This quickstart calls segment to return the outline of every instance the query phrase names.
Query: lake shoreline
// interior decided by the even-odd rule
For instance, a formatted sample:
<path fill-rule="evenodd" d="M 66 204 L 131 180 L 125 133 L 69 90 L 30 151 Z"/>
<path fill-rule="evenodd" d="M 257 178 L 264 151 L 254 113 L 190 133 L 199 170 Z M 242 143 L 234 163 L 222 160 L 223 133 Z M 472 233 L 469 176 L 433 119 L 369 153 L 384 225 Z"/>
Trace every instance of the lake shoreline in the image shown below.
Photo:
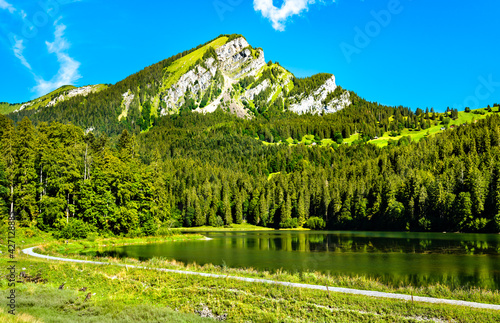
<path fill-rule="evenodd" d="M 276 280 L 259 279 L 225 275 L 221 275 L 201 272 L 185 271 L 161 268 L 155 268 L 115 263 L 114 265 L 137 269 L 149 270 L 153 270 L 172 273 L 188 275 L 197 275 L 207 277 L 239 280 L 247 282 L 280 285 L 290 287 L 320 290 L 328 292 L 360 295 L 373 297 L 384 298 L 397 299 L 415 302 L 464 306 L 474 308 L 500 310 L 500 304 L 489 304 L 457 300 L 443 299 L 417 296 L 402 294 L 389 293 L 374 291 L 335 287 L 326 285 L 317 285 L 293 283 Z M 113 263 L 80 260 L 76 259 L 52 257 L 40 254 L 34 251 L 37 247 L 33 247 L 22 250 L 23 253 L 30 256 L 56 261 L 96 264 L 99 265 L 110 265 Z"/>
<path fill-rule="evenodd" d="M 420 303 L 414 300 L 419 295 L 437 298 L 457 299 L 479 303 L 500 304 L 499 292 L 475 289 L 450 290 L 445 286 L 430 286 L 426 288 L 415 288 L 409 287 L 390 290 L 379 282 L 359 277 L 332 277 L 313 272 L 291 274 L 281 271 L 270 273 L 249 268 L 241 269 L 212 265 L 183 264 L 174 260 L 156 258 L 149 260 L 106 258 L 95 259 L 83 256 L 71 256 L 71 258 L 119 264 L 124 266 L 73 263 L 37 258 L 23 254 L 20 250 L 41 245 L 50 254 L 71 254 L 91 245 L 130 245 L 134 238 L 97 238 L 92 242 L 87 239 L 68 241 L 58 241 L 46 234 L 29 237 L 20 229 L 20 247 L 16 256 L 17 266 L 31 276 L 39 275 L 48 282 L 40 284 L 29 282 L 15 286 L 19 291 L 18 313 L 28 322 L 61 320 L 69 322 L 80 322 L 83 316 L 96 321 L 105 321 L 111 315 L 132 311 L 144 313 L 150 318 L 141 321 L 151 321 L 152 317 L 171 322 L 205 322 L 200 313 L 212 313 L 214 317 L 224 318 L 229 322 L 252 321 L 343 321 L 372 322 L 401 321 L 466 321 L 489 322 L 500 320 L 500 311 L 444 304 Z M 414 297 L 413 301 L 334 292 L 336 286 L 347 288 L 399 293 Z M 171 243 L 211 243 L 198 238 L 203 235 L 187 235 L 181 238 L 171 238 Z M 285 285 L 278 285 L 229 279 L 230 275 L 255 280 L 282 281 Z M 287 282 L 323 286 L 328 291 L 290 287 Z M 202 276 L 162 271 L 162 267 L 173 271 L 189 271 L 217 275 L 221 277 Z M 3 305 L 0 305 L 0 321 L 11 322 Z M 166 237 L 144 237 L 134 240 L 146 243 Z M 7 286 L 5 281 L 0 281 L 0 297 L 6 296 Z M 84 299 L 88 291 L 93 296 L 88 303 Z M 6 259 L 0 257 L 0 265 L 7 265 Z M 88 288 L 86 293 L 79 292 L 82 286 Z M 145 270 L 136 267 L 146 267 L 160 270 Z M 59 288 L 64 281 L 63 291 Z"/>
<path fill-rule="evenodd" d="M 94 257 L 95 252 L 104 248 L 111 247 L 130 246 L 130 239 L 119 239 L 115 241 L 108 239 L 99 239 L 93 243 L 84 240 L 64 242 L 57 241 L 47 244 L 40 250 L 34 251 L 47 255 L 58 257 L 69 257 L 81 260 L 128 264 L 151 268 L 161 268 L 187 271 L 204 272 L 212 274 L 232 275 L 255 279 L 262 279 L 279 280 L 284 282 L 310 284 L 343 288 L 350 288 L 390 293 L 397 293 L 425 297 L 443 298 L 486 303 L 500 304 L 500 294 L 498 290 L 463 286 L 448 286 L 440 283 L 417 287 L 407 284 L 395 287 L 382 282 L 378 279 L 360 275 L 352 276 L 344 274 L 338 274 L 332 275 L 310 270 L 303 272 L 291 272 L 281 269 L 271 271 L 252 268 L 232 268 L 226 265 L 215 265 L 211 263 L 200 265 L 195 262 L 189 263 L 161 257 L 157 257 L 147 260 L 141 260 L 130 258 L 123 259 L 114 257 Z M 206 237 L 199 234 L 194 235 L 187 234 L 183 235 L 176 235 L 170 238 L 171 242 L 182 241 L 187 242 L 206 241 Z M 166 243 L 170 241 L 163 241 L 169 237 L 162 238 L 152 237 L 148 243 L 148 238 L 138 239 L 144 243 L 137 245 L 145 245 L 158 242 L 158 238 Z"/>
<path fill-rule="evenodd" d="M 255 322 L 313 321 L 338 322 L 404 322 L 426 321 L 443 322 L 458 321 L 492 322 L 500 320 L 500 311 L 496 310 L 444 304 L 422 303 L 409 300 L 381 298 L 362 295 L 338 293 L 331 290 L 319 290 L 230 279 L 230 269 L 218 277 L 191 275 L 180 273 L 141 269 L 142 263 L 129 266 L 99 265 L 90 263 L 73 263 L 36 258 L 20 253 L 17 257 L 17 265 L 25 271 L 28 276 L 40 275 L 46 281 L 42 283 L 27 282 L 15 286 L 19 293 L 17 315 L 26 322 L 54 321 L 75 322 L 104 322 L 129 321 L 132 316 L 135 321 L 206 322 L 200 313 L 212 313 L 214 318 L 222 318 L 228 322 L 250 321 Z M 0 304 L 0 321 L 17 322 L 6 314 L 5 305 Z M 8 291 L 6 282 L 0 280 L 0 297 L 6 296 Z M 0 265 L 6 264 L 6 259 L 0 257 Z M 89 293 L 91 297 L 87 302 L 85 298 Z"/>

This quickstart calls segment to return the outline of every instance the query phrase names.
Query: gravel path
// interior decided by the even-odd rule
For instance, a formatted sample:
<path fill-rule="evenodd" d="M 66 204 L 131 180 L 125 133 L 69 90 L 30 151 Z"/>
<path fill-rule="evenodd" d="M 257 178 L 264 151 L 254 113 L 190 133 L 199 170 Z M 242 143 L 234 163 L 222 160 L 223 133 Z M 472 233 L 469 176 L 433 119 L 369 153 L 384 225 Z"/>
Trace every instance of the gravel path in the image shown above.
<path fill-rule="evenodd" d="M 50 260 L 78 263 L 84 263 L 102 265 L 115 265 L 130 268 L 154 270 L 165 272 L 216 278 L 224 278 L 238 280 L 247 282 L 271 284 L 279 285 L 297 288 L 303 288 L 327 291 L 340 293 L 361 295 L 374 297 L 396 299 L 418 302 L 446 304 L 486 309 L 500 310 L 500 305 L 488 304 L 456 300 L 443 299 L 417 296 L 412 296 L 404 294 L 389 293 L 354 289 L 305 284 L 276 281 L 264 279 L 251 278 L 205 273 L 159 268 L 151 268 L 133 265 L 117 264 L 102 262 L 64 258 L 55 257 L 38 254 L 32 250 L 38 247 L 33 247 L 22 250 L 27 255 Z"/>

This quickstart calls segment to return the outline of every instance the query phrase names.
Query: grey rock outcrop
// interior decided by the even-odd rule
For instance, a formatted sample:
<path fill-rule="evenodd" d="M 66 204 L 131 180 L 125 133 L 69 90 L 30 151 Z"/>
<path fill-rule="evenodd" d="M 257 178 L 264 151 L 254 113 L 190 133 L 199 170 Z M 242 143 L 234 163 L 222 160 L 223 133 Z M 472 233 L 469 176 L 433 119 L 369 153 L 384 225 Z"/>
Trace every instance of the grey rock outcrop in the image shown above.
<path fill-rule="evenodd" d="M 73 97 L 81 95 L 82 96 L 86 96 L 94 91 L 97 86 L 84 86 L 86 87 L 82 87 L 74 89 L 73 89 L 66 93 L 59 96 L 48 103 L 47 106 L 53 106 L 59 102 L 66 100 Z"/>
<path fill-rule="evenodd" d="M 335 80 L 335 76 L 333 76 L 311 94 L 304 98 L 298 98 L 298 102 L 291 105 L 289 110 L 296 113 L 301 114 L 310 112 L 314 114 L 325 113 L 333 113 L 343 109 L 351 104 L 350 98 L 350 94 L 348 91 L 344 91 L 339 98 L 335 98 L 325 105 L 323 102 L 330 93 L 334 92 L 337 87 Z"/>

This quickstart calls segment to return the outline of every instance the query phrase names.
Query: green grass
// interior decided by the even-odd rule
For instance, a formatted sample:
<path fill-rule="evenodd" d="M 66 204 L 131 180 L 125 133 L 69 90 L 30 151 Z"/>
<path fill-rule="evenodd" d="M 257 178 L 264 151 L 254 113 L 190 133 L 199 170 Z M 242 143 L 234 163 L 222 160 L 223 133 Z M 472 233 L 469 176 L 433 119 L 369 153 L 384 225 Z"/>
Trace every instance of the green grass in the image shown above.
<path fill-rule="evenodd" d="M 0 114 L 8 114 L 15 111 L 16 110 L 22 105 L 20 104 L 16 104 L 10 105 L 9 103 L 1 102 L 0 105 Z"/>
<path fill-rule="evenodd" d="M 282 92 L 282 87 L 280 86 L 278 86 L 269 103 L 272 104 L 278 97 Z"/>
<path fill-rule="evenodd" d="M 18 318 L 23 313 L 32 322 L 36 319 L 47 322 L 198 322 L 202 320 L 195 314 L 204 308 L 215 316 L 226 316 L 228 322 L 379 322 L 416 322 L 422 320 L 432 320 L 466 322 L 494 322 L 500 320 L 500 312 L 456 306 L 420 303 L 345 294 L 238 281 L 229 279 L 204 277 L 112 266 L 55 262 L 18 255 L 17 267 L 25 268 L 26 274 L 33 275 L 39 272 L 48 282 L 44 284 L 16 284 Z M 0 283 L 0 298 L 5 299 L 8 287 L 3 279 Z M 218 269 L 230 276 L 236 270 Z M 1 320 L 7 310 L 3 301 L 0 306 L 4 310 L 0 315 Z M 89 291 L 92 296 L 88 302 L 83 300 Z M 6 267 L 6 260 L 2 257 L 0 266 Z M 272 279 L 281 280 L 280 275 L 272 275 Z M 86 292 L 77 291 L 83 287 L 88 287 Z M 57 289 L 64 281 L 64 290 Z"/>
<path fill-rule="evenodd" d="M 452 119 L 447 130 L 440 130 L 444 126 L 436 119 L 437 125 L 432 125 L 429 129 L 421 130 L 403 129 L 400 135 L 396 136 L 390 136 L 389 131 L 377 139 L 371 140 L 369 142 L 380 147 L 384 147 L 387 146 L 390 140 L 396 141 L 404 137 L 409 136 L 414 141 L 419 141 L 428 136 L 433 136 L 444 131 L 452 131 L 453 127 L 460 126 L 464 124 L 471 124 L 478 120 L 484 119 L 493 114 L 498 112 L 487 112 L 485 108 L 474 110 L 472 111 L 485 111 L 484 115 L 469 113 L 463 111 L 459 112 L 459 116 L 456 121 Z M 351 145 L 354 142 L 360 139 L 360 134 L 354 134 L 343 140 L 343 144 L 347 144 Z M 298 142 L 302 144 L 311 145 L 314 141 L 314 135 L 306 135 Z M 329 138 L 321 139 L 321 146 L 326 147 L 330 146 L 333 142 L 333 140 Z M 283 141 L 290 145 L 293 145 L 293 138 L 289 138 Z M 282 142 L 269 143 L 265 141 L 261 141 L 265 145 L 274 145 L 282 143 Z"/>
<path fill-rule="evenodd" d="M 292 146 L 298 145 L 293 143 L 294 142 L 293 138 L 290 137 L 286 139 L 279 142 L 269 143 L 265 141 L 260 141 L 265 145 L 272 145 L 283 144 L 285 143 Z M 314 139 L 314 135 L 305 135 L 298 143 L 306 145 L 311 145 L 315 142 Z M 322 140 L 320 146 L 328 146 L 333 143 L 333 140 L 327 138 Z M 256 138 L 256 140 L 261 140 L 258 138 Z"/>
<path fill-rule="evenodd" d="M 360 135 L 358 134 L 354 134 L 350 136 L 350 137 L 343 140 L 343 143 L 350 144 L 351 144 L 355 141 L 360 139 Z"/>
<path fill-rule="evenodd" d="M 500 292 L 496 290 L 484 289 L 467 286 L 457 286 L 452 282 L 446 282 L 426 285 L 416 288 L 408 285 L 403 281 L 393 284 L 381 282 L 377 279 L 361 275 L 337 274 L 331 275 L 318 272 L 297 272 L 293 273 L 281 270 L 273 271 L 259 271 L 252 268 L 224 268 L 210 264 L 200 266 L 195 263 L 191 264 L 183 264 L 171 259 L 155 258 L 140 263 L 140 265 L 150 268 L 162 268 L 193 271 L 254 278 L 259 278 L 289 282 L 322 285 L 397 293 L 412 295 L 452 299 L 485 303 L 500 304 Z M 183 235 L 175 234 L 168 237 L 118 238 L 98 239 L 94 241 L 85 240 L 73 241 L 54 241 L 43 244 L 41 248 L 37 248 L 34 252 L 61 257 L 67 257 L 75 259 L 95 260 L 107 262 L 137 265 L 140 262 L 136 259 L 93 258 L 97 251 L 103 251 L 106 247 L 161 242 L 171 242 L 201 239 L 205 237 L 198 234 L 191 234 Z M 270 230 L 265 228 L 255 226 L 244 223 L 240 225 L 234 225 L 230 228 L 201 227 L 181 230 L 185 231 L 237 231 Z M 304 230 L 302 227 L 297 230 Z"/>
<path fill-rule="evenodd" d="M 3 309 L 0 313 L 0 321 L 5 322 L 47 322 L 75 323 L 84 322 L 181 322 L 207 322 L 211 321 L 192 314 L 180 313 L 168 308 L 158 306 L 150 301 L 143 304 L 123 304 L 119 302 L 108 302 L 100 300 L 93 301 L 91 296 L 90 301 L 85 302 L 86 292 L 80 292 L 75 289 L 67 289 L 59 290 L 54 284 L 40 285 L 28 284 L 18 284 L 16 303 L 19 315 L 13 316 L 7 313 L 7 309 Z M 1 291 L 0 295 L 7 296 L 7 292 Z"/>
<path fill-rule="evenodd" d="M 137 265 L 149 268 L 160 268 L 235 276 L 298 283 L 357 289 L 429 297 L 459 300 L 500 305 L 500 294 L 498 290 L 491 290 L 472 287 L 458 287 L 439 283 L 420 287 L 413 287 L 402 282 L 398 285 L 391 285 L 383 283 L 374 278 L 357 275 L 353 276 L 345 274 L 327 274 L 311 271 L 291 273 L 283 270 L 270 271 L 256 270 L 252 268 L 229 268 L 208 264 L 201 266 L 194 263 L 185 264 L 172 259 L 156 258 L 141 262 L 136 259 L 128 258 L 124 259 L 108 258 L 91 258 L 96 251 L 103 251 L 105 247 L 112 244 L 102 245 L 98 248 L 92 249 L 86 249 L 80 244 L 67 245 L 57 244 L 50 244 L 41 250 L 36 248 L 34 252 L 60 257 L 67 257 L 75 259 L 95 260 L 117 264 Z M 306 230 L 301 227 L 296 230 Z"/>
<path fill-rule="evenodd" d="M 55 262 L 26 256 L 18 251 L 16 255 L 18 271 L 23 270 L 32 276 L 40 272 L 43 278 L 49 281 L 45 284 L 16 284 L 18 313 L 15 319 L 8 315 L 4 302 L 0 306 L 0 321 L 11 322 L 73 322 L 123 322 L 127 321 L 148 322 L 197 322 L 201 319 L 194 313 L 206 307 L 214 316 L 226 315 L 229 322 L 253 321 L 284 322 L 335 321 L 344 322 L 348 321 L 369 322 L 405 321 L 414 322 L 420 319 L 465 322 L 491 322 L 500 320 L 500 312 L 447 305 L 438 305 L 333 293 L 257 283 L 249 283 L 229 279 L 202 277 L 112 266 Z M 485 303 L 500 304 L 500 293 L 496 290 L 491 291 L 472 288 L 453 288 L 440 284 L 415 288 L 408 286 L 390 287 L 376 280 L 361 276 L 327 275 L 315 272 L 289 273 L 279 270 L 274 272 L 222 267 L 211 265 L 183 264 L 173 260 L 156 258 L 143 262 L 133 259 L 100 258 L 99 260 L 114 263 L 131 264 L 152 268 L 166 268 L 272 280 L 352 288 L 472 301 Z M 17 238 L 27 244 L 50 242 L 45 247 L 45 253 L 81 259 L 90 259 L 81 255 L 82 251 L 109 246 L 164 241 L 165 237 L 116 238 L 62 242 L 51 239 L 49 235 L 32 236 L 34 230 L 19 229 Z M 169 237 L 172 242 L 187 239 L 201 238 L 197 234 L 184 237 L 175 234 Z M 4 279 L 0 281 L 0 298 L 6 297 L 7 283 Z M 93 294 L 90 301 L 84 302 L 85 293 L 77 291 L 84 286 Z M 265 229 L 244 224 L 235 226 L 231 230 Z M 7 258 L 1 257 L 0 266 L 7 267 Z M 64 291 L 58 290 L 58 286 L 65 281 Z M 200 230 L 221 230 L 216 228 L 194 228 Z"/>
<path fill-rule="evenodd" d="M 209 47 L 216 49 L 222 46 L 227 42 L 228 38 L 226 37 L 221 37 L 183 57 L 177 60 L 167 67 L 166 71 L 168 74 L 168 78 L 166 79 L 162 90 L 167 90 L 179 80 L 181 76 L 188 72 L 189 68 L 195 64 L 198 59 L 202 59 L 203 56 Z"/>
<path fill-rule="evenodd" d="M 467 113 L 460 110 L 458 119 L 452 120 L 449 125 L 449 129 L 445 130 L 440 130 L 444 126 L 437 120 L 435 121 L 439 124 L 434 125 L 427 129 L 418 131 L 407 129 L 402 130 L 401 135 L 393 137 L 387 133 L 378 139 L 369 141 L 371 143 L 381 147 L 387 146 L 390 140 L 398 140 L 405 136 L 410 136 L 413 141 L 419 141 L 424 138 L 428 136 L 433 136 L 438 133 L 445 131 L 450 130 L 451 126 L 456 127 L 465 124 L 469 124 L 473 123 L 477 120 L 484 119 L 497 112 L 487 112 L 486 109 L 478 109 L 472 111 L 484 111 L 486 115 L 475 114 L 471 112 Z"/>
<path fill-rule="evenodd" d="M 275 173 L 270 173 L 268 177 L 268 180 L 272 180 L 271 179 L 279 174 L 281 174 L 281 172 L 277 172 Z"/>

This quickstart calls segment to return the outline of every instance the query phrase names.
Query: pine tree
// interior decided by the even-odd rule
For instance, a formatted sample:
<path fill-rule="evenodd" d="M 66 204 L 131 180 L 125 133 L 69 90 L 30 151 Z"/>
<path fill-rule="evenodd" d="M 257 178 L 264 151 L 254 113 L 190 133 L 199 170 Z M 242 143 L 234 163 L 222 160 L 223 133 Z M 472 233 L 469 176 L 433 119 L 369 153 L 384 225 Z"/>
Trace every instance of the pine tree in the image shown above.
<path fill-rule="evenodd" d="M 288 193 L 286 199 L 282 204 L 281 208 L 281 212 L 280 227 L 288 227 L 291 223 L 292 206 L 291 197 Z"/>
<path fill-rule="evenodd" d="M 241 224 L 243 221 L 243 204 L 242 197 L 241 193 L 238 192 L 236 195 L 235 200 L 236 205 L 235 206 L 235 223 L 237 224 Z"/>
<path fill-rule="evenodd" d="M 229 184 L 226 182 L 223 186 L 223 208 L 224 222 L 226 225 L 230 225 L 234 222 L 233 221 L 231 206 L 230 199 Z"/>
<path fill-rule="evenodd" d="M 13 218 L 15 214 L 15 196 L 16 174 L 16 160 L 15 149 L 17 139 L 15 129 L 12 121 L 0 114 L 0 150 L 3 154 L 0 154 L 0 158 L 3 159 L 3 163 L 5 167 L 5 174 L 8 185 L 8 196 L 9 196 L 8 200 L 10 205 L 9 216 Z"/>
<path fill-rule="evenodd" d="M 29 119 L 25 117 L 18 125 L 15 145 L 16 155 L 16 181 L 18 185 L 16 192 L 18 208 L 20 215 L 20 220 L 25 226 L 35 219 L 35 212 L 37 211 L 36 202 L 36 180 L 37 178 L 35 166 L 36 150 L 35 152 L 36 136 L 36 130 Z"/>
<path fill-rule="evenodd" d="M 194 225 L 197 226 L 202 226 L 206 224 L 206 217 L 203 211 L 199 198 L 196 198 L 194 204 L 194 210 L 195 208 L 194 215 Z"/>
<path fill-rule="evenodd" d="M 262 192 L 259 199 L 259 212 L 261 220 L 263 226 L 266 226 L 269 222 L 269 214 L 268 205 L 265 197 L 264 192 Z"/>
<path fill-rule="evenodd" d="M 298 223 L 301 228 L 306 222 L 306 210 L 304 193 L 301 192 L 299 196 L 297 208 L 298 218 Z"/>

